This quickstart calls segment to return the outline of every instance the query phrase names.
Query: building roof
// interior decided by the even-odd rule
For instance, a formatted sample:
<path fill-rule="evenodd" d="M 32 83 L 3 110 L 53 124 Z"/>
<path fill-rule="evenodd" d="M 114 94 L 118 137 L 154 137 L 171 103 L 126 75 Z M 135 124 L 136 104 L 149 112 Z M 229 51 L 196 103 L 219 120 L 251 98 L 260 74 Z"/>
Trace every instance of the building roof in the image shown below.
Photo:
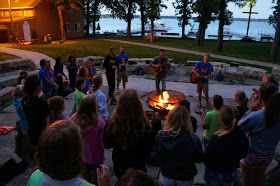
<path fill-rule="evenodd" d="M 40 0 L 10 0 L 11 4 L 11 8 L 13 9 L 22 8 L 31 8 L 35 7 L 39 2 L 40 4 Z M 0 9 L 8 9 L 9 7 L 8 0 L 1 0 L 0 7 Z"/>
<path fill-rule="evenodd" d="M 41 1 L 39 0 L 10 0 L 11 2 L 11 8 L 14 9 L 22 9 L 33 8 L 38 5 Z M 0 9 L 9 9 L 9 7 L 8 0 L 1 0 L 0 5 Z M 85 7 L 79 2 L 78 4 L 84 8 L 85 10 Z"/>
<path fill-rule="evenodd" d="M 23 21 L 29 19 L 33 19 L 37 17 L 34 16 L 23 16 L 19 17 L 13 17 L 13 22 Z M 0 17 L 0 23 L 8 22 L 12 21 L 10 19 L 10 17 Z"/>

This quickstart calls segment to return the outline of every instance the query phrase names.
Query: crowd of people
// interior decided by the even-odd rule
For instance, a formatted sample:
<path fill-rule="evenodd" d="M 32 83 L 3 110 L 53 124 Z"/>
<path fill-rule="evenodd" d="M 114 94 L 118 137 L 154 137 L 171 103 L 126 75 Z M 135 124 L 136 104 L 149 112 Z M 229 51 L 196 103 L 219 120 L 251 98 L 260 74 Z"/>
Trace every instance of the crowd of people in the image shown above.
<path fill-rule="evenodd" d="M 14 97 L 13 103 L 18 116 L 17 125 L 18 134 L 17 145 L 17 155 L 22 156 L 25 151 L 37 161 L 37 169 L 30 177 L 28 185 L 110 185 L 110 179 L 111 175 L 108 167 L 104 165 L 105 157 L 104 153 L 105 149 L 113 149 L 112 156 L 114 174 L 117 178 L 116 185 L 156 185 L 153 179 L 147 175 L 147 163 L 159 166 L 160 170 L 157 181 L 159 185 L 167 186 L 180 185 L 193 185 L 197 172 L 196 163 L 204 163 L 205 167 L 204 180 L 209 185 L 232 185 L 237 178 L 237 168 L 242 167 L 243 186 L 261 185 L 265 171 L 273 159 L 276 147 L 280 139 L 280 96 L 278 83 L 272 75 L 265 75 L 259 90 L 254 90 L 248 107 L 248 98 L 242 90 L 233 93 L 235 105 L 224 105 L 223 97 L 219 95 L 213 96 L 210 107 L 214 109 L 205 114 L 201 110 L 201 96 L 202 90 L 208 96 L 208 76 L 214 71 L 209 62 L 210 56 L 206 55 L 203 60 L 196 65 L 193 70 L 198 76 L 204 76 L 203 82 L 198 85 L 199 103 L 195 112 L 201 119 L 201 127 L 204 131 L 202 141 L 196 133 L 198 126 L 198 122 L 195 117 L 191 116 L 190 101 L 184 100 L 169 112 L 162 128 L 161 120 L 157 118 L 149 120 L 136 91 L 131 89 L 126 89 L 128 57 L 125 53 L 125 49 L 121 46 L 119 55 L 115 56 L 115 49 L 111 47 L 103 65 L 105 69 L 109 88 L 108 98 L 100 89 L 103 83 L 102 74 L 97 74 L 93 59 L 85 60 L 80 68 L 72 54 L 68 58 L 67 68 L 69 72 L 70 87 L 74 90 L 75 105 L 73 115 L 69 118 L 64 118 L 63 113 L 65 106 L 63 95 L 63 76 L 68 79 L 63 72 L 62 58 L 57 57 L 54 72 L 50 67 L 50 62 L 44 59 L 40 61 L 41 68 L 38 74 L 21 73 L 18 79 L 18 84 L 13 93 Z M 169 61 L 162 49 L 160 55 L 150 64 L 156 68 L 158 64 L 169 65 Z M 158 90 L 162 80 L 162 89 L 166 88 L 165 81 L 166 71 L 164 70 L 156 80 L 156 87 Z M 117 68 L 117 89 L 116 93 L 120 92 L 119 85 L 123 80 L 123 88 L 117 101 L 114 97 Z M 117 105 L 110 117 L 108 110 L 111 104 Z M 45 96 L 40 97 L 41 90 Z"/>

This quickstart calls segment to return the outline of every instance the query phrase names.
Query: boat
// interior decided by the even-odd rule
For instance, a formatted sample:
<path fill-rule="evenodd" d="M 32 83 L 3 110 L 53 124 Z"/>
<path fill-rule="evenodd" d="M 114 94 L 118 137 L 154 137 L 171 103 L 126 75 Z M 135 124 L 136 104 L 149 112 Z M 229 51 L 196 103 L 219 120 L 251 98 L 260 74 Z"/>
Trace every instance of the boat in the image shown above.
<path fill-rule="evenodd" d="M 154 21 L 154 26 L 153 30 L 156 32 L 166 32 L 172 28 L 167 26 L 166 26 L 164 22 L 162 21 Z M 150 31 L 151 29 L 151 23 L 147 23 L 146 25 L 145 23 L 145 31 Z"/>

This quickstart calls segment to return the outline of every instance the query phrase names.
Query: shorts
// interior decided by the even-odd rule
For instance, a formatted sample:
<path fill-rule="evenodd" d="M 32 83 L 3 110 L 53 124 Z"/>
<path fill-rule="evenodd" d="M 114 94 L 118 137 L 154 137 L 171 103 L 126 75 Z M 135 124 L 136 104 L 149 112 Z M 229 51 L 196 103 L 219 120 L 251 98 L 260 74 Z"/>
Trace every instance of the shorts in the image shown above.
<path fill-rule="evenodd" d="M 200 94 L 202 93 L 202 89 L 206 97 L 208 97 L 209 88 L 208 83 L 197 83 L 197 93 Z"/>
<path fill-rule="evenodd" d="M 233 183 L 235 180 L 237 176 L 237 172 L 236 168 L 234 171 L 219 171 L 213 170 L 206 168 L 205 169 L 204 180 L 205 180 L 207 184 L 213 186 L 217 186 L 221 184 L 223 182 L 229 183 Z"/>
<path fill-rule="evenodd" d="M 274 157 L 274 154 L 268 155 L 265 156 L 253 153 L 252 152 L 248 152 L 246 158 L 240 160 L 241 164 L 245 165 L 243 166 L 254 168 L 258 167 L 263 168 L 267 168 L 270 164 L 272 161 Z"/>
<path fill-rule="evenodd" d="M 53 88 L 51 87 L 44 87 L 46 88 L 42 88 L 42 91 L 44 95 L 52 95 L 53 93 Z"/>
<path fill-rule="evenodd" d="M 120 71 L 122 72 L 117 72 L 117 83 L 120 83 L 122 79 L 123 82 L 128 82 L 128 75 L 127 71 Z"/>

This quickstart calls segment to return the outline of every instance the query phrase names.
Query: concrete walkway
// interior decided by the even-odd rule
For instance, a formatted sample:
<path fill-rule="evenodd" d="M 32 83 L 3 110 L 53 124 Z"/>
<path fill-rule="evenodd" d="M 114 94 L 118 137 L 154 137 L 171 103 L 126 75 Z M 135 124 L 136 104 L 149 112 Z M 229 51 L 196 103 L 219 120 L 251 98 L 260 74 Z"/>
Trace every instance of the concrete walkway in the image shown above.
<path fill-rule="evenodd" d="M 52 68 L 55 64 L 55 60 L 48 56 L 44 54 L 36 52 L 24 50 L 19 49 L 9 48 L 0 47 L 0 52 L 9 54 L 23 58 L 30 59 L 39 67 L 40 67 L 40 60 L 42 59 L 46 59 L 51 61 Z"/>
<path fill-rule="evenodd" d="M 105 41 L 115 42 L 120 43 L 134 45 L 146 47 L 150 48 L 161 49 L 177 52 L 186 53 L 196 55 L 203 56 L 206 54 L 203 52 L 196 51 L 190 50 L 177 48 L 161 46 L 159 45 L 150 44 L 142 43 L 127 41 L 118 40 L 110 39 L 102 39 Z M 272 67 L 270 68 L 276 67 L 280 67 L 280 65 L 272 64 L 259 61 L 244 59 L 226 56 L 219 55 L 215 54 L 209 54 L 214 58 L 221 59 L 230 61 L 235 62 L 244 63 L 253 65 L 257 65 L 267 67 Z"/>

